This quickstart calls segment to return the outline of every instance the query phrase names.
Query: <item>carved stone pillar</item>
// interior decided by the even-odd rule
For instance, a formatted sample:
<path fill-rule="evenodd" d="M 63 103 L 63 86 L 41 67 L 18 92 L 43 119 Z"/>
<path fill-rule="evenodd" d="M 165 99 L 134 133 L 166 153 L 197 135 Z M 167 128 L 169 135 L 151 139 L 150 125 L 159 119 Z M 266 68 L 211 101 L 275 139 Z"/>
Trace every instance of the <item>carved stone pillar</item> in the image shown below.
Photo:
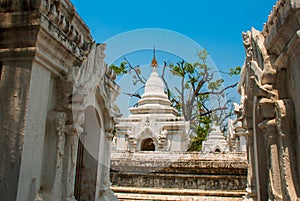
<path fill-rule="evenodd" d="M 258 107 L 259 115 L 263 120 L 257 126 L 263 131 L 265 139 L 266 145 L 267 166 L 268 172 L 268 198 L 272 200 L 282 200 L 281 182 L 280 175 L 279 163 L 278 152 L 278 136 L 276 126 L 275 115 L 274 106 L 275 108 L 275 103 L 272 99 L 263 98 L 259 100 Z"/>
<path fill-rule="evenodd" d="M 255 169 L 254 151 L 253 136 L 253 131 L 251 130 L 250 129 L 248 133 L 246 136 L 247 157 L 248 161 L 247 180 L 247 185 L 246 194 L 244 198 L 245 201 L 253 201 L 257 200 L 256 182 Z"/>
<path fill-rule="evenodd" d="M 108 142 L 104 144 L 106 145 L 105 148 L 105 164 L 104 181 L 104 185 L 108 186 L 109 188 L 110 184 L 110 164 L 111 148 L 111 143 L 113 138 L 113 134 L 106 132 L 105 135 L 107 141 L 105 142 Z"/>
<path fill-rule="evenodd" d="M 57 200 L 60 199 L 61 194 L 63 186 L 62 185 L 63 164 L 63 162 L 65 151 L 65 125 L 67 118 L 66 113 L 58 112 L 51 112 L 50 115 L 54 115 L 54 122 L 57 133 L 57 141 L 56 158 L 55 175 L 53 185 L 51 191 L 51 196 L 53 200 Z"/>
<path fill-rule="evenodd" d="M 75 177 L 76 173 L 76 169 L 77 153 L 79 136 L 83 133 L 83 128 L 80 126 L 76 124 L 71 124 L 73 125 L 69 125 L 66 127 L 67 131 L 67 140 L 66 147 L 68 155 L 67 156 L 67 170 L 66 193 L 66 200 L 69 201 L 76 201 L 74 195 Z"/>
<path fill-rule="evenodd" d="M 281 173 L 280 171 L 282 183 L 283 195 L 286 199 L 291 200 L 299 200 L 298 194 L 296 193 L 300 192 L 299 180 L 298 176 L 299 176 L 296 172 L 295 161 L 296 159 L 294 151 L 291 144 L 291 133 L 293 132 L 290 125 L 292 124 L 293 120 L 293 108 L 291 100 L 288 99 L 284 100 L 278 100 L 275 105 L 276 107 L 276 114 L 277 126 L 279 137 L 280 161 L 281 169 L 280 167 Z"/>
<path fill-rule="evenodd" d="M 100 142 L 98 156 L 98 162 L 97 179 L 97 186 L 98 190 L 97 191 L 99 195 L 98 195 L 99 197 L 96 196 L 96 200 L 98 200 L 101 196 L 101 194 L 107 190 L 107 188 L 104 183 L 105 179 L 106 159 L 107 150 L 106 149 L 106 144 L 107 142 L 106 137 L 103 131 L 101 131 L 100 134 Z"/>
<path fill-rule="evenodd" d="M 105 134 L 105 140 L 103 153 L 104 159 L 103 157 L 103 162 L 104 164 L 102 165 L 104 169 L 102 170 L 103 172 L 103 184 L 102 188 L 99 192 L 99 196 L 98 201 L 116 201 L 117 199 L 118 198 L 114 195 L 112 190 L 110 190 L 110 184 L 111 186 L 110 179 L 110 164 L 111 148 L 111 144 L 113 137 L 113 136 L 111 133 L 107 132 Z"/>
<path fill-rule="evenodd" d="M 279 167 L 278 148 L 278 144 L 277 146 L 278 141 L 278 137 L 276 127 L 275 120 L 273 119 L 274 120 L 269 120 L 267 128 L 263 129 L 265 136 L 267 147 L 266 145 L 267 159 L 267 163 L 269 180 L 268 185 L 268 194 L 269 192 L 268 198 L 272 200 L 283 200 L 282 195 L 281 186 L 280 171 Z"/>

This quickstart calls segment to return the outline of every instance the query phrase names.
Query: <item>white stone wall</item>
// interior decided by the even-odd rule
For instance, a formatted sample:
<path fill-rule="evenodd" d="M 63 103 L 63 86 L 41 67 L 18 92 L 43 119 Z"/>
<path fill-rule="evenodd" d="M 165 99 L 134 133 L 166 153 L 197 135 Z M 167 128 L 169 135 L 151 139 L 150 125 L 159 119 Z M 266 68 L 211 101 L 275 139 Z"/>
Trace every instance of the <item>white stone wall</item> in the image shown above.
<path fill-rule="evenodd" d="M 96 45 L 91 36 L 88 28 L 77 14 L 69 0 L 54 1 L 50 0 L 30 1 L 0 1 L 0 25 L 2 38 L 0 52 L 1 75 L 0 84 L 1 101 L 0 114 L 0 189 L 1 201 L 20 200 L 73 200 L 81 193 L 82 197 L 92 195 L 94 200 L 116 200 L 109 188 L 109 165 L 110 145 L 114 123 L 114 118 L 112 106 L 119 90 L 114 81 L 115 76 L 104 62 L 104 56 L 105 44 Z M 92 151 L 97 153 L 96 157 L 83 157 L 80 163 L 84 163 L 89 170 L 90 174 L 78 174 L 82 164 L 78 164 L 78 140 L 85 130 L 84 121 L 84 110 L 90 105 L 97 109 L 101 120 L 93 139 L 89 138 Z M 75 182 L 75 177 L 83 179 L 84 187 Z M 80 153 L 88 154 L 87 149 Z M 97 158 L 101 161 L 104 167 L 99 164 Z"/>
<path fill-rule="evenodd" d="M 29 200 L 35 199 L 30 195 L 30 190 L 37 191 L 40 185 L 41 178 L 40 178 L 42 170 L 42 161 L 44 142 L 44 136 L 46 128 L 46 122 L 48 102 L 49 96 L 48 92 L 50 89 L 50 83 L 51 75 L 49 71 L 34 63 L 32 67 L 30 87 L 27 108 L 27 112 L 25 117 L 26 121 L 24 135 L 24 140 L 19 181 L 19 189 L 17 197 L 17 200 L 21 200 L 25 198 Z M 22 188 L 25 186 L 30 186 L 30 188 Z"/>

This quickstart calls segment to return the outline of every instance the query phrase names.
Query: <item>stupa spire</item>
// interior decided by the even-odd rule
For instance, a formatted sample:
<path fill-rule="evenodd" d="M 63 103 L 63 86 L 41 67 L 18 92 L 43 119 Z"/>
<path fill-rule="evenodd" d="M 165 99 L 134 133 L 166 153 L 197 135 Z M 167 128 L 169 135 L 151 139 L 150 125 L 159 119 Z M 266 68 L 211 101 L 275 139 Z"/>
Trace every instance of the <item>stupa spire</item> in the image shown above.
<path fill-rule="evenodd" d="M 155 46 L 153 49 L 153 58 L 151 63 L 152 69 L 153 67 L 153 72 L 156 72 L 156 67 L 157 69 L 158 65 L 155 55 Z"/>

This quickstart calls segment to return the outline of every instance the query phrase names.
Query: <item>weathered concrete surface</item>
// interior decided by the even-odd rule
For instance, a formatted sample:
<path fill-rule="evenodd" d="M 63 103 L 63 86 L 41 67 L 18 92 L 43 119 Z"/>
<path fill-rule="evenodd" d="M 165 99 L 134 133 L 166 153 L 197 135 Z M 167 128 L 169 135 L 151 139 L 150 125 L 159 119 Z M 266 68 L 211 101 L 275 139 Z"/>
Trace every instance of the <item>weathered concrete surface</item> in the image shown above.
<path fill-rule="evenodd" d="M 173 195 L 175 194 L 179 196 L 183 195 L 187 192 L 186 196 L 190 196 L 194 195 L 203 196 L 207 195 L 211 196 L 232 197 L 237 197 L 241 198 L 245 191 L 246 185 L 247 163 L 245 153 L 228 154 L 216 153 L 212 153 L 206 154 L 197 152 L 191 153 L 169 152 L 139 152 L 131 153 L 113 152 L 111 160 L 111 179 L 113 187 L 116 193 L 122 193 L 120 195 L 126 192 L 136 194 L 164 194 Z M 177 189 L 180 189 L 176 194 Z"/>

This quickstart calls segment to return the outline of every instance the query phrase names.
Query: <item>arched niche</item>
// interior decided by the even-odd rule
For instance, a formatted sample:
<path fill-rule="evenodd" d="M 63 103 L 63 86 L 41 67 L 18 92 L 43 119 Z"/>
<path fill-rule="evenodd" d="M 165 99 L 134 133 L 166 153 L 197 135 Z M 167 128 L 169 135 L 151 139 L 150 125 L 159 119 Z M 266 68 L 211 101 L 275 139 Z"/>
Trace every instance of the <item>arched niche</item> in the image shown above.
<path fill-rule="evenodd" d="M 80 139 L 83 144 L 85 148 L 94 159 L 97 160 L 98 158 L 99 147 L 100 141 L 100 135 L 103 131 L 101 130 L 103 129 L 102 120 L 97 110 L 94 106 L 88 106 L 84 111 L 84 117 L 85 115 L 84 124 L 84 131 L 83 135 L 81 135 Z"/>
<path fill-rule="evenodd" d="M 136 135 L 137 143 L 137 151 L 143 151 L 142 148 L 142 144 L 145 139 L 152 139 L 153 141 L 154 147 L 157 148 L 156 145 L 157 147 L 157 140 L 154 135 L 152 130 L 149 128 L 145 128 L 143 131 Z"/>
<path fill-rule="evenodd" d="M 142 139 L 141 146 L 141 151 L 155 151 L 155 144 L 153 139 L 151 138 L 147 138 L 143 140 Z"/>
<path fill-rule="evenodd" d="M 98 157 L 101 140 L 101 135 L 103 135 L 102 120 L 97 109 L 91 105 L 84 110 L 84 126 L 83 124 L 84 131 L 80 138 L 78 146 L 77 159 L 76 171 L 75 188 L 75 198 L 78 200 L 94 200 L 95 196 L 97 182 L 98 166 Z"/>
<path fill-rule="evenodd" d="M 223 152 L 223 149 L 218 145 L 216 146 L 211 150 L 215 153 L 219 153 Z"/>

